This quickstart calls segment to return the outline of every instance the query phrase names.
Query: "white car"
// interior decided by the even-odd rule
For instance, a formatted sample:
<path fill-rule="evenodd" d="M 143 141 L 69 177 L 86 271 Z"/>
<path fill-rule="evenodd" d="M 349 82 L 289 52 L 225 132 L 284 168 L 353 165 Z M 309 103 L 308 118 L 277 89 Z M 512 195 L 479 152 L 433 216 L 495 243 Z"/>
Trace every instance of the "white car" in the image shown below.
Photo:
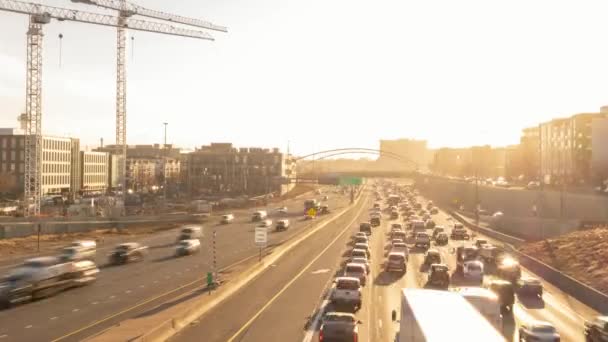
<path fill-rule="evenodd" d="M 224 224 L 228 224 L 234 221 L 234 217 L 235 218 L 233 214 L 224 214 L 226 215 L 222 215 L 221 223 Z"/>
<path fill-rule="evenodd" d="M 463 274 L 464 278 L 469 279 L 477 280 L 481 282 L 483 281 L 484 271 L 484 266 L 482 262 L 478 260 L 471 260 L 469 261 L 465 261 L 463 267 Z"/>
<path fill-rule="evenodd" d="M 366 258 L 358 257 L 353 257 L 352 259 L 351 257 L 350 263 L 356 264 L 360 264 L 366 267 L 366 271 L 369 275 L 370 270 L 370 266 L 368 261 Z"/>
<path fill-rule="evenodd" d="M 273 222 L 271 221 L 273 220 L 266 219 L 264 220 L 262 220 L 258 225 L 258 227 L 271 227 Z"/>
<path fill-rule="evenodd" d="M 519 341 L 533 341 L 544 342 L 553 341 L 557 342 L 560 341 L 560 336 L 553 325 L 551 323 L 543 321 L 534 321 L 536 322 L 522 324 L 519 329 Z"/>
<path fill-rule="evenodd" d="M 179 241 L 176 247 L 176 255 L 179 256 L 186 255 L 190 255 L 199 252 L 201 247 L 200 240 L 196 239 L 186 239 L 188 240 L 183 240 Z"/>
<path fill-rule="evenodd" d="M 360 249 L 365 250 L 368 255 L 368 259 L 370 259 L 371 253 L 371 251 L 369 245 L 366 243 L 355 243 L 353 249 Z"/>
<path fill-rule="evenodd" d="M 288 211 L 287 207 L 280 207 L 276 209 L 276 212 L 281 215 L 285 215 L 289 212 Z"/>

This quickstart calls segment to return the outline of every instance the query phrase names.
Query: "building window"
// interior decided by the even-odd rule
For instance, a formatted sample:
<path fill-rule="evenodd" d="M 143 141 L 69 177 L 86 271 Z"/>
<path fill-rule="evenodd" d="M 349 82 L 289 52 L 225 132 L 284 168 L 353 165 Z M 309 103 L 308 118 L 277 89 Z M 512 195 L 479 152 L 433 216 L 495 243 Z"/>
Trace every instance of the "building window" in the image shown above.
<path fill-rule="evenodd" d="M 10 171 L 13 172 L 15 171 L 16 164 L 14 163 L 10 163 Z"/>
<path fill-rule="evenodd" d="M 12 150 L 14 151 L 11 151 L 11 160 L 16 161 L 16 151 Z"/>
<path fill-rule="evenodd" d="M 22 161 L 19 165 L 19 172 L 22 173 L 24 172 L 24 164 Z"/>

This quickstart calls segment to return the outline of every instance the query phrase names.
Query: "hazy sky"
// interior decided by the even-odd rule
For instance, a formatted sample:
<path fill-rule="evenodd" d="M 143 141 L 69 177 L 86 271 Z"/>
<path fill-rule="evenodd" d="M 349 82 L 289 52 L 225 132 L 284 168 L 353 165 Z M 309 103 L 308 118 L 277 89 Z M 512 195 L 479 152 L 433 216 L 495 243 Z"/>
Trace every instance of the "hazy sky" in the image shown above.
<path fill-rule="evenodd" d="M 130 31 L 135 40 L 133 51 L 128 51 L 128 143 L 162 142 L 163 121 L 169 122 L 169 142 L 190 147 L 215 141 L 232 142 L 239 146 L 277 146 L 284 149 L 290 139 L 292 150 L 299 154 L 332 147 L 378 147 L 378 139 L 408 137 L 428 139 L 430 146 L 462 146 L 485 143 L 504 145 L 518 142 L 521 128 L 555 117 L 597 110 L 608 101 L 608 1 L 562 0 L 445 0 L 441 1 L 273 0 L 138 0 L 139 5 L 204 19 L 229 27 L 229 34 L 214 32 L 215 42 Z M 50 134 L 79 136 L 88 144 L 96 144 L 101 136 L 108 142 L 114 142 L 116 29 L 56 20 L 45 27 L 43 86 L 43 131 Z M 0 12 L 0 127 L 16 126 L 16 116 L 24 110 L 27 16 Z M 39 1 L 53 6 L 74 7 L 68 0 Z M 59 65 L 59 33 L 64 35 L 61 69 Z M 78 5 L 74 8 L 97 11 L 94 7 Z"/>

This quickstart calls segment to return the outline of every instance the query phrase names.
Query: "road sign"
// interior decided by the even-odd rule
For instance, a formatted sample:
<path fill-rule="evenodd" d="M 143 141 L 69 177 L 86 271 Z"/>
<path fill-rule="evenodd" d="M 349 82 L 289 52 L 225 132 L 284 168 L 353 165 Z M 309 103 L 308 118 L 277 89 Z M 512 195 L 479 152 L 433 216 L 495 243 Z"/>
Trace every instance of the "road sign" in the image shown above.
<path fill-rule="evenodd" d="M 213 285 L 213 273 L 211 272 L 207 272 L 207 286 L 209 286 L 209 287 Z"/>
<path fill-rule="evenodd" d="M 254 240 L 256 245 L 262 247 L 266 246 L 267 242 L 267 235 L 268 231 L 267 228 L 263 227 L 256 227 L 255 230 L 254 236 Z"/>
<path fill-rule="evenodd" d="M 361 185 L 362 183 L 362 179 L 359 177 L 340 177 L 339 180 L 339 185 Z"/>
<path fill-rule="evenodd" d="M 316 216 L 316 212 L 315 208 L 310 208 L 309 210 L 308 208 L 307 215 L 311 217 L 315 217 Z"/>

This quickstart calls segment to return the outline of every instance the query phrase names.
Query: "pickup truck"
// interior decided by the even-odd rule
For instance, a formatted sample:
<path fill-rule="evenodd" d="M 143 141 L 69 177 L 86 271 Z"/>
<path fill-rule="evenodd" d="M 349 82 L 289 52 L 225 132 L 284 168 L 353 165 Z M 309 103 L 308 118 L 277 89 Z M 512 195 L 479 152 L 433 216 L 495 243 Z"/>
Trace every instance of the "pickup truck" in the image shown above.
<path fill-rule="evenodd" d="M 359 278 L 351 277 L 337 277 L 334 281 L 334 286 L 333 286 L 330 298 L 332 304 L 338 306 L 344 306 L 342 305 L 352 306 L 356 310 L 361 308 L 362 301 L 361 286 Z"/>
<path fill-rule="evenodd" d="M 0 281 L 0 306 L 8 306 L 19 303 L 42 298 L 48 297 L 67 289 L 86 285 L 95 281 L 95 277 L 99 270 L 93 262 L 88 260 L 76 261 L 66 261 L 59 257 L 40 257 L 26 260 L 23 264 L 14 269 L 8 276 Z"/>

